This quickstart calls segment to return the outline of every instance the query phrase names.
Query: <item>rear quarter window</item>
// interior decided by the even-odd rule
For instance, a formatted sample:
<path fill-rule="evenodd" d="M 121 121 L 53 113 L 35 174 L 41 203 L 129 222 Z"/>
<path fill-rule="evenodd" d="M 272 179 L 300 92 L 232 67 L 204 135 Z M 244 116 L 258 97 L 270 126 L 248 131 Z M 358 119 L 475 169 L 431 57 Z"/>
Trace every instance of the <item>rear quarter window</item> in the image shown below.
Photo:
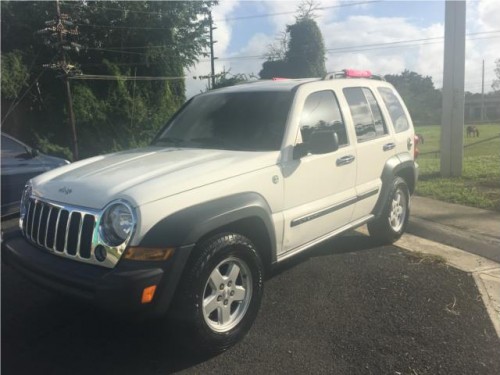
<path fill-rule="evenodd" d="M 401 102 L 398 97 L 395 93 L 393 89 L 386 87 L 379 87 L 378 90 L 387 108 L 393 124 L 395 132 L 398 133 L 405 131 L 409 129 L 409 121 L 406 115 Z"/>

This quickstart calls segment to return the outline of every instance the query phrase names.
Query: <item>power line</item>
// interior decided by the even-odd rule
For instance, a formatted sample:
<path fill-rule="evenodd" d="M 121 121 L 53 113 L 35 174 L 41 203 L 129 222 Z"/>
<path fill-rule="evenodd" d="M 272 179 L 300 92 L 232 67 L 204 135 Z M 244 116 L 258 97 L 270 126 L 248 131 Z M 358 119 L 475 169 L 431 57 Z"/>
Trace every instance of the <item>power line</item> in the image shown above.
<path fill-rule="evenodd" d="M 372 44 L 354 46 L 346 47 L 340 47 L 336 48 L 326 49 L 326 51 L 332 51 L 346 49 L 362 47 L 367 47 L 380 46 L 400 44 L 414 42 L 428 41 L 431 40 L 444 39 L 444 35 L 439 37 L 432 37 L 424 38 L 409 40 L 396 41 L 392 42 L 388 42 Z M 470 33 L 466 34 L 466 36 L 470 36 L 487 34 L 496 33 L 500 33 L 500 30 L 494 30 L 496 31 L 482 32 Z"/>
<path fill-rule="evenodd" d="M 246 16 L 232 17 L 228 17 L 221 19 L 215 20 L 215 22 L 240 20 L 260 18 L 279 16 L 292 14 L 296 14 L 298 11 L 287 11 L 285 12 L 269 13 L 253 15 Z M 329 9 L 346 7 L 360 5 L 375 3 L 384 2 L 381 0 L 376 0 L 378 1 L 373 1 L 351 2 L 337 5 L 321 7 L 316 8 L 316 10 L 324 10 Z"/>
<path fill-rule="evenodd" d="M 231 21 L 260 18 L 279 16 L 283 15 L 296 14 L 296 11 L 285 11 L 287 12 L 267 13 L 244 16 L 232 17 L 227 17 L 219 19 L 214 20 L 214 22 Z M 114 11 L 130 13 L 150 15 L 159 16 L 165 16 L 169 12 L 154 12 L 142 11 L 130 10 L 118 8 L 114 8 L 104 7 L 101 11 Z M 383 2 L 382 0 L 375 0 L 371 1 L 350 2 L 331 6 L 319 7 L 315 9 L 322 10 L 347 7 L 359 5 L 369 4 Z M 79 6 L 79 4 L 65 4 L 65 6 Z M 95 27 L 106 27 L 99 25 L 92 25 Z M 157 28 L 139 28 L 142 29 L 159 29 Z M 115 28 L 121 28 L 123 27 L 116 26 Z M 80 26 L 86 26 L 88 25 L 82 24 Z"/>
<path fill-rule="evenodd" d="M 147 45 L 145 46 L 128 46 L 124 47 L 120 46 L 107 46 L 106 49 L 109 50 L 120 50 L 139 49 L 160 48 L 164 48 L 168 46 L 162 45 Z M 399 41 L 393 42 L 381 43 L 366 45 L 361 46 L 373 46 L 390 43 L 403 43 L 411 41 L 417 41 L 433 39 L 442 39 L 445 37 L 431 37 L 429 38 L 417 39 L 411 40 Z M 467 36 L 470 36 L 483 34 L 500 33 L 500 29 L 486 32 L 468 33 Z M 97 48 L 88 48 L 86 49 L 99 50 L 104 50 L 104 48 L 100 48 L 96 47 Z M 358 46 L 353 46 L 349 47 L 338 47 L 341 48 L 347 48 L 360 47 Z"/>
<path fill-rule="evenodd" d="M 432 37 L 416 39 L 370 44 L 341 47 L 326 49 L 327 52 L 332 52 L 341 51 L 352 52 L 351 49 L 364 48 L 361 50 L 355 50 L 355 52 L 366 50 L 372 50 L 368 47 L 383 47 L 390 45 L 407 44 L 411 43 L 424 42 L 434 40 L 440 40 L 444 39 L 444 36 L 440 37 Z M 124 53 L 142 55 L 146 55 L 146 53 L 131 52 L 125 51 L 125 49 L 130 49 L 148 48 L 152 46 L 134 46 L 135 47 L 126 47 L 120 50 L 118 47 L 98 48 L 87 48 L 90 50 L 104 51 L 118 53 Z M 264 55 L 243 55 L 241 56 L 237 56 L 221 57 L 217 60 L 223 61 L 242 59 L 260 59 L 264 57 Z M 495 31 L 471 33 L 467 34 L 467 36 L 483 35 L 485 34 L 500 33 L 500 29 Z M 493 38 L 497 38 L 498 36 L 493 37 L 479 38 L 468 38 L 468 40 L 488 39 Z M 420 44 L 415 44 L 414 46 L 424 45 L 433 43 L 422 43 Z M 204 62 L 211 60 L 200 60 Z M 153 46 L 154 47 L 164 47 L 162 46 Z M 434 42 L 439 43 L 441 42 Z M 377 49 L 379 48 L 372 48 Z"/>
<path fill-rule="evenodd" d="M 177 77 L 157 76 L 158 77 L 150 76 L 124 76 L 102 75 L 98 75 L 82 74 L 84 75 L 79 75 L 68 77 L 69 79 L 76 80 L 100 80 L 123 81 L 162 81 L 177 80 L 181 80 L 189 77 L 181 76 Z"/>
<path fill-rule="evenodd" d="M 428 38 L 384 43 L 361 45 L 328 49 L 326 51 L 336 54 L 345 53 L 353 53 L 376 50 L 399 48 L 399 49 L 406 48 L 420 47 L 421 46 L 435 44 L 441 44 L 441 41 L 431 41 L 437 39 L 442 39 L 445 37 L 431 37 L 433 38 Z M 244 56 L 221 57 L 217 60 L 221 61 L 244 60 L 261 59 L 265 59 L 266 55 L 248 55 Z M 473 38 L 468 38 L 468 40 L 481 40 L 499 38 L 500 35 L 496 36 Z M 200 62 L 206 62 L 210 60 L 200 60 Z M 376 47 L 369 48 L 374 45 Z M 404 42 L 408 45 L 403 45 Z"/>
<path fill-rule="evenodd" d="M 145 27 L 125 26 L 118 26 L 102 25 L 90 24 L 83 23 L 79 23 L 74 25 L 85 27 L 103 28 L 110 29 L 118 29 L 137 30 L 171 30 L 171 27 Z"/>

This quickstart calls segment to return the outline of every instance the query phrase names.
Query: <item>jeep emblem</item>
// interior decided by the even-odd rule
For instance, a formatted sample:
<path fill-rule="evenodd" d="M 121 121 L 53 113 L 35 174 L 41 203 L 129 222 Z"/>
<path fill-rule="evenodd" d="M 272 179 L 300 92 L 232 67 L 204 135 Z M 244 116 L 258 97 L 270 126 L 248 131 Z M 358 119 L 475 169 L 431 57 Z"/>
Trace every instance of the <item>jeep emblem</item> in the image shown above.
<path fill-rule="evenodd" d="M 59 189 L 60 194 L 61 193 L 65 193 L 63 194 L 67 195 L 69 194 L 72 193 L 72 189 L 67 187 L 63 187 Z"/>

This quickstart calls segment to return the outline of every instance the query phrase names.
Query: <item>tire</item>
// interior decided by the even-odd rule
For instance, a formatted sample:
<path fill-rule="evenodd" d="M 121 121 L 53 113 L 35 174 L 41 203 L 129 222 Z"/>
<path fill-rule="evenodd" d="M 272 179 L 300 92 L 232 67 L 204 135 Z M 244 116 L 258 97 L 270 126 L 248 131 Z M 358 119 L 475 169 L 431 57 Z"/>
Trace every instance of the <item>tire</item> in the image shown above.
<path fill-rule="evenodd" d="M 391 188 L 381 214 L 378 218 L 373 221 L 368 223 L 368 230 L 371 237 L 375 239 L 378 243 L 385 244 L 391 244 L 400 238 L 406 229 L 409 220 L 410 204 L 410 196 L 408 187 L 404 179 L 400 177 L 396 177 L 392 182 Z"/>
<path fill-rule="evenodd" d="M 226 233 L 213 237 L 197 246 L 194 256 L 188 264 L 184 275 L 178 288 L 175 308 L 180 312 L 184 343 L 189 349 L 208 354 L 219 353 L 229 348 L 242 339 L 251 327 L 258 313 L 263 293 L 263 266 L 259 256 L 250 240 L 240 234 Z"/>

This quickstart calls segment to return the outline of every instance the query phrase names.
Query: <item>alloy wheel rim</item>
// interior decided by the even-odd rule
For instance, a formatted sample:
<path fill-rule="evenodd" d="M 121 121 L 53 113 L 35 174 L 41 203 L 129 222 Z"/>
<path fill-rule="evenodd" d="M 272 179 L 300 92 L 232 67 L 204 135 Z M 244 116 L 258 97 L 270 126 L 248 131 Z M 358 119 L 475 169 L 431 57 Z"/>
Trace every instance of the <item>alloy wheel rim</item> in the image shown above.
<path fill-rule="evenodd" d="M 211 272 L 208 279 L 205 284 L 202 302 L 203 317 L 207 325 L 215 332 L 226 332 L 232 329 L 241 322 L 247 311 L 252 297 L 252 276 L 248 265 L 241 259 L 234 257 L 229 257 L 220 262 Z"/>
<path fill-rule="evenodd" d="M 389 216 L 389 224 L 395 232 L 399 232 L 402 228 L 404 224 L 406 218 L 407 206 L 407 201 L 406 196 L 402 190 L 398 188 L 395 193 L 393 199 L 391 203 L 391 210 Z"/>

